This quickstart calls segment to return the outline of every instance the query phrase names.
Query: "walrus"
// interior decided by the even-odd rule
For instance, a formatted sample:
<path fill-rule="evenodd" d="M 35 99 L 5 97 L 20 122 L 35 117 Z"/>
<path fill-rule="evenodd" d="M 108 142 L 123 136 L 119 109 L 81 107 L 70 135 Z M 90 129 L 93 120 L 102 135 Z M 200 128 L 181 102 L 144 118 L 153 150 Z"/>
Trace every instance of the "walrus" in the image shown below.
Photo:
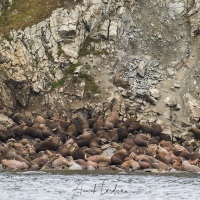
<path fill-rule="evenodd" d="M 135 144 L 139 146 L 140 147 L 146 147 L 149 143 L 149 141 L 147 140 L 145 135 L 143 134 L 137 134 L 134 139 Z"/>
<path fill-rule="evenodd" d="M 58 150 L 59 146 L 61 145 L 61 141 L 59 137 L 55 136 L 57 137 L 51 137 L 46 139 L 42 142 L 36 145 L 36 152 L 38 152 L 48 150 L 54 150 L 54 151 Z"/>
<path fill-rule="evenodd" d="M 168 151 L 174 152 L 173 151 L 175 148 L 171 141 L 167 141 L 163 140 L 159 143 L 160 145 L 160 146 L 164 148 Z"/>
<path fill-rule="evenodd" d="M 199 140 L 200 138 L 200 129 L 196 128 L 191 128 L 187 130 L 191 132 L 192 132 L 195 138 Z"/>
<path fill-rule="evenodd" d="M 45 155 L 39 156 L 41 157 L 35 158 L 35 159 L 31 161 L 31 169 L 33 170 L 37 170 L 41 168 L 49 159 L 47 155 L 43 154 Z"/>
<path fill-rule="evenodd" d="M 190 153 L 186 151 L 182 151 L 179 155 L 181 157 L 182 157 L 187 160 L 196 160 L 197 158 L 197 157 L 196 153 Z"/>
<path fill-rule="evenodd" d="M 74 160 L 80 159 L 84 159 L 86 154 L 85 154 L 83 150 L 77 146 L 76 146 L 72 149 L 71 150 L 71 156 L 72 156 Z"/>
<path fill-rule="evenodd" d="M 73 124 L 72 124 L 67 128 L 66 133 L 68 137 L 69 135 L 69 138 L 73 138 L 78 136 L 79 134 L 77 129 L 75 125 Z"/>
<path fill-rule="evenodd" d="M 198 172 L 200 172 L 200 168 L 199 167 L 195 165 L 191 165 L 187 160 L 182 159 L 182 163 L 181 168 L 183 171 Z"/>
<path fill-rule="evenodd" d="M 13 138 L 15 138 L 15 136 L 12 132 L 8 131 L 8 129 L 2 125 L 0 125 L 0 140 L 4 142 L 8 139 Z"/>
<path fill-rule="evenodd" d="M 42 135 L 44 138 L 48 138 L 49 136 L 53 136 L 53 133 L 49 127 L 48 127 L 44 124 L 38 124 L 40 125 L 36 126 L 37 127 L 42 131 Z M 34 127 L 34 126 L 35 125 L 31 126 Z"/>
<path fill-rule="evenodd" d="M 80 116 L 78 120 L 78 117 L 75 118 L 74 117 L 71 121 L 72 124 L 74 124 L 79 134 L 81 134 L 83 130 L 82 127 L 81 123 L 83 123 L 81 120 Z M 89 128 L 89 123 L 88 126 Z M 79 120 L 80 120 L 80 121 L 79 122 Z"/>
<path fill-rule="evenodd" d="M 23 129 L 24 133 L 23 131 L 23 134 L 26 135 L 30 136 L 34 138 L 40 138 L 38 139 L 44 140 L 45 139 L 42 134 L 42 132 L 38 127 L 34 128 L 36 127 L 32 127 L 24 126 Z"/>
<path fill-rule="evenodd" d="M 140 168 L 140 166 L 138 162 L 133 160 L 128 160 L 124 162 L 123 162 L 120 167 L 123 169 L 130 171 L 130 170 L 133 171 L 141 169 Z"/>
<path fill-rule="evenodd" d="M 123 80 L 122 78 L 116 77 L 115 78 L 113 84 L 117 87 L 121 87 L 125 89 L 126 89 L 130 86 L 128 82 L 128 81 Z"/>
<path fill-rule="evenodd" d="M 101 148 L 97 147 L 93 147 L 91 148 L 87 148 L 82 150 L 87 154 L 88 154 L 92 156 L 93 155 L 99 155 L 103 153 L 103 150 Z"/>
<path fill-rule="evenodd" d="M 86 161 L 82 159 L 78 159 L 75 161 L 78 165 L 82 166 L 83 169 L 87 169 L 88 167 L 88 165 Z M 91 160 L 91 162 L 92 162 L 92 161 Z"/>
<path fill-rule="evenodd" d="M 154 136 L 159 136 L 161 134 L 162 130 L 161 126 L 159 124 L 155 123 L 154 122 L 151 126 L 152 128 L 151 135 Z"/>
<path fill-rule="evenodd" d="M 71 156 L 71 157 L 73 161 L 72 152 L 73 150 L 78 147 L 77 143 L 72 140 L 73 141 L 68 142 L 70 141 L 65 142 L 65 144 L 60 147 L 59 148 L 57 151 L 57 153 L 59 153 L 64 157 L 66 158 L 67 156 Z"/>
<path fill-rule="evenodd" d="M 151 162 L 148 162 L 143 160 L 139 160 L 138 162 L 140 166 L 141 169 L 146 169 L 151 168 Z"/>
<path fill-rule="evenodd" d="M 89 147 L 92 139 L 94 139 L 96 137 L 95 134 L 94 134 L 90 132 L 86 132 L 77 137 L 76 142 L 77 143 L 79 147 L 84 147 L 85 146 Z"/>
<path fill-rule="evenodd" d="M 123 122 L 123 126 L 125 126 L 126 130 L 134 121 L 135 123 L 137 119 L 132 117 L 133 118 L 130 118 Z"/>
<path fill-rule="evenodd" d="M 97 118 L 90 118 L 92 119 L 88 119 L 89 127 L 89 128 L 93 128 L 94 125 L 97 120 Z"/>
<path fill-rule="evenodd" d="M 67 159 L 65 158 L 61 155 L 57 154 L 56 153 L 55 158 L 52 162 L 52 168 L 55 169 L 63 169 L 63 166 L 69 167 L 69 161 L 65 160 Z"/>
<path fill-rule="evenodd" d="M 177 170 L 180 171 L 181 171 L 182 167 L 182 163 L 181 159 L 175 159 L 174 158 L 172 167 Z"/>
<path fill-rule="evenodd" d="M 33 125 L 33 121 L 31 117 L 23 115 L 19 113 L 15 113 L 17 114 L 13 115 L 12 119 L 15 123 L 19 125 L 22 124 L 23 124 L 30 127 Z"/>
<path fill-rule="evenodd" d="M 9 132 L 13 135 L 15 136 L 12 138 L 21 138 L 23 136 L 24 132 L 23 127 L 25 126 L 23 125 L 16 125 L 12 126 L 9 130 Z"/>
<path fill-rule="evenodd" d="M 66 132 L 68 127 L 71 126 L 69 125 L 71 124 L 66 121 L 61 121 L 60 124 L 61 129 Z"/>
<path fill-rule="evenodd" d="M 8 148 L 6 149 L 2 152 L 1 153 L 0 160 L 5 159 L 11 160 L 13 159 L 17 160 L 21 162 L 23 162 L 27 164 L 29 166 L 30 164 L 27 160 L 17 153 L 17 151 L 13 148 Z"/>
<path fill-rule="evenodd" d="M 59 123 L 54 121 L 55 120 L 46 119 L 46 126 L 50 128 L 53 132 L 59 128 Z"/>
<path fill-rule="evenodd" d="M 130 133 L 135 133 L 135 131 L 139 131 L 141 129 L 141 125 L 140 122 L 132 122 L 130 126 L 127 128 L 127 132 Z"/>
<path fill-rule="evenodd" d="M 37 116 L 34 120 L 34 124 L 46 124 L 46 119 L 41 116 Z"/>
<path fill-rule="evenodd" d="M 136 155 L 134 159 L 135 160 L 139 162 L 140 161 L 144 161 L 150 164 L 151 165 L 152 164 L 152 160 L 146 155 L 140 154 L 141 155 Z"/>
<path fill-rule="evenodd" d="M 108 136 L 109 137 L 111 142 L 118 142 L 118 138 L 119 138 L 117 131 L 113 130 L 110 130 L 107 132 Z"/>
<path fill-rule="evenodd" d="M 66 131 L 65 133 L 61 128 L 58 128 L 55 132 L 54 130 L 54 135 L 58 136 L 63 144 L 64 143 L 65 143 L 68 138 L 67 133 L 66 135 Z"/>
<path fill-rule="evenodd" d="M 129 156 L 128 155 L 128 152 L 124 149 L 120 149 L 122 150 L 117 150 L 111 158 L 111 161 L 112 165 L 121 165 L 124 161 L 125 157 Z"/>
<path fill-rule="evenodd" d="M 153 97 L 146 93 L 144 95 L 144 100 L 149 103 L 155 106 L 157 104 L 157 100 Z"/>
<path fill-rule="evenodd" d="M 143 123 L 141 123 L 141 129 L 143 133 L 147 133 L 152 134 L 153 130 L 153 128 L 147 124 Z"/>
<path fill-rule="evenodd" d="M 95 167 L 93 168 L 96 169 L 98 168 L 98 164 L 96 162 L 90 161 L 85 162 L 87 163 L 87 168 L 89 168 L 89 166 Z"/>
<path fill-rule="evenodd" d="M 185 149 L 187 148 L 185 148 L 179 144 L 176 143 L 174 144 L 173 145 L 175 149 L 173 150 L 173 154 L 177 156 L 179 156 L 179 154 L 183 151 L 189 152 Z"/>
<path fill-rule="evenodd" d="M 0 130 L 0 139 L 3 143 L 4 142 L 7 140 L 7 136 L 2 132 Z"/>
<path fill-rule="evenodd" d="M 103 145 L 104 144 L 109 143 L 107 142 L 109 141 L 104 138 L 94 137 L 96 138 L 93 138 L 90 142 L 89 147 L 99 147 Z"/>
<path fill-rule="evenodd" d="M 96 132 L 96 136 L 99 138 L 103 138 L 109 141 L 110 141 L 110 137 L 109 137 L 107 132 L 103 130 L 98 131 Z"/>
<path fill-rule="evenodd" d="M 7 170 L 25 170 L 29 168 L 29 167 L 26 163 L 18 161 L 19 160 L 9 160 L 3 159 L 2 162 L 3 168 Z"/>
<path fill-rule="evenodd" d="M 117 129 L 118 137 L 119 141 L 121 141 L 127 137 L 128 135 L 128 133 L 125 126 L 121 126 Z"/>
<path fill-rule="evenodd" d="M 145 154 L 149 155 L 150 156 L 155 156 L 156 155 L 157 145 L 158 144 L 149 144 L 145 149 Z"/>
<path fill-rule="evenodd" d="M 160 146 L 158 146 L 156 151 L 156 155 L 155 158 L 168 165 L 172 164 L 172 160 L 173 161 L 171 156 L 168 151 Z"/>
<path fill-rule="evenodd" d="M 132 135 L 132 134 L 129 133 L 127 138 L 125 139 L 123 143 L 123 147 L 128 151 L 129 150 L 134 146 L 136 146 L 135 141 L 134 143 L 134 139 Z"/>
<path fill-rule="evenodd" d="M 111 158 L 107 156 L 101 155 L 96 155 L 86 158 L 85 159 L 85 160 L 90 161 L 96 162 L 97 163 L 101 163 L 105 162 L 106 163 L 111 164 Z"/>
<path fill-rule="evenodd" d="M 119 122 L 119 115 L 117 111 L 111 111 L 113 112 L 109 112 L 109 113 L 105 120 L 105 124 L 104 128 L 108 128 L 106 129 L 110 130 L 117 127 L 117 126 Z"/>
<path fill-rule="evenodd" d="M 96 134 L 96 132 L 102 130 L 104 127 L 104 120 L 103 116 L 100 116 L 94 124 L 93 126 L 93 130 Z"/>
<path fill-rule="evenodd" d="M 82 115 L 78 115 L 77 119 L 79 122 L 81 126 L 81 128 L 82 130 L 87 129 L 89 129 L 89 123 L 87 118 Z"/>

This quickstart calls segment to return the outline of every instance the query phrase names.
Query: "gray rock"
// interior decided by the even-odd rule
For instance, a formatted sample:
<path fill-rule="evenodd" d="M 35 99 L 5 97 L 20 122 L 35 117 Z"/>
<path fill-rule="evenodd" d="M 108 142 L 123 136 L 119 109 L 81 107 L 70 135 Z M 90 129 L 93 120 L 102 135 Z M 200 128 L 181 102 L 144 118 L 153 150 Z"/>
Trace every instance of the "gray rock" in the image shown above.
<path fill-rule="evenodd" d="M 0 124 L 7 128 L 9 128 L 15 124 L 14 121 L 3 114 L 0 114 Z"/>
<path fill-rule="evenodd" d="M 82 170 L 83 169 L 82 166 L 78 165 L 80 164 L 74 163 L 69 167 L 69 170 Z"/>
<path fill-rule="evenodd" d="M 163 128 L 163 129 L 161 133 L 161 138 L 165 140 L 170 141 L 172 140 L 172 132 L 171 127 L 168 126 L 168 127 Z"/>

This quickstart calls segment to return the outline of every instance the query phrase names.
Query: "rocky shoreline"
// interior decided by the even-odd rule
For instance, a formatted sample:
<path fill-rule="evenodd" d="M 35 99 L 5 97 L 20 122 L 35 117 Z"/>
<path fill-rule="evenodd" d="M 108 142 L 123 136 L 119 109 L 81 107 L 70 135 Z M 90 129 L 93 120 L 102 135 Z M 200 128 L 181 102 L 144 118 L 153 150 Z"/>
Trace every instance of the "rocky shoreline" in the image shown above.
<path fill-rule="evenodd" d="M 33 117 L 29 117 L 19 113 L 15 114 L 12 118 L 13 123 L 10 127 L 0 124 L 0 161 L 1 171 L 38 170 L 92 170 L 115 171 L 143 171 L 163 173 L 181 171 L 200 172 L 200 154 L 198 146 L 185 146 L 185 141 L 171 141 L 170 137 L 166 137 L 165 132 L 161 124 L 155 123 L 147 124 L 143 123 L 132 117 L 124 121 L 120 120 L 117 102 L 113 103 L 109 108 L 98 113 L 77 113 L 77 117 L 70 119 L 64 119 L 58 118 L 46 119 L 41 116 Z M 194 136 L 194 140 L 198 142 L 200 138 L 200 131 L 198 123 L 196 126 L 188 129 Z"/>

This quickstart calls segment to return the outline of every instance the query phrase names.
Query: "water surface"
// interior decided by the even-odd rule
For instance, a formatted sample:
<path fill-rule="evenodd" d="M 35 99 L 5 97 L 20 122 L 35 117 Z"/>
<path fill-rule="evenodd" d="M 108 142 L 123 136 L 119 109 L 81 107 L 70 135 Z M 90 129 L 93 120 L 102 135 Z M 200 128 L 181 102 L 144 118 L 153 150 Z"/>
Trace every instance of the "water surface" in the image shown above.
<path fill-rule="evenodd" d="M 195 200 L 200 198 L 200 176 L 196 174 L 176 174 L 170 175 L 144 173 L 126 174 L 112 174 L 108 173 L 102 174 L 97 173 L 91 174 L 71 172 L 64 172 L 60 173 L 56 172 L 52 173 L 39 172 L 18 172 L 14 173 L 0 173 L 0 199 L 5 200 L 52 200 L 59 199 L 57 200 L 80 199 L 90 199 L 101 200 L 105 199 L 114 200 L 114 199 L 127 200 L 127 198 L 134 200 L 151 200 L 149 199 L 158 200 L 178 200 L 176 199 Z"/>

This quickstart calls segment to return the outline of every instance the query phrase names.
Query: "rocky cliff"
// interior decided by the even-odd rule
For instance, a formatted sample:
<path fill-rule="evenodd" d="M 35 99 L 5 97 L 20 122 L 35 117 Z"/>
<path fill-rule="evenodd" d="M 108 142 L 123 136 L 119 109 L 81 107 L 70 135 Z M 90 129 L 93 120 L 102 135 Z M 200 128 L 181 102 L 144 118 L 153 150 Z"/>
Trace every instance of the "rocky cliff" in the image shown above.
<path fill-rule="evenodd" d="M 50 0 L 46 0 L 39 15 L 47 10 L 48 14 L 41 18 L 33 19 L 32 12 L 28 13 L 30 6 L 27 1 L 25 11 L 20 11 L 20 4 L 24 0 L 5 0 L 0 2 L 0 24 L 1 28 L 0 49 L 0 89 L 1 93 L 0 102 L 0 110 L 3 115 L 10 116 L 17 112 L 23 112 L 28 115 L 36 116 L 40 114 L 46 117 L 58 116 L 63 117 L 70 117 L 76 110 L 99 112 L 97 110 L 109 108 L 109 102 L 114 98 L 120 102 L 120 119 L 124 120 L 130 117 L 136 117 L 141 122 L 156 122 L 162 124 L 167 137 L 172 138 L 172 133 L 178 137 L 185 130 L 200 118 L 199 81 L 199 49 L 200 35 L 199 25 L 200 15 L 199 11 L 200 3 L 194 0 L 136 0 L 89 0 L 53 1 L 55 5 Z"/>

